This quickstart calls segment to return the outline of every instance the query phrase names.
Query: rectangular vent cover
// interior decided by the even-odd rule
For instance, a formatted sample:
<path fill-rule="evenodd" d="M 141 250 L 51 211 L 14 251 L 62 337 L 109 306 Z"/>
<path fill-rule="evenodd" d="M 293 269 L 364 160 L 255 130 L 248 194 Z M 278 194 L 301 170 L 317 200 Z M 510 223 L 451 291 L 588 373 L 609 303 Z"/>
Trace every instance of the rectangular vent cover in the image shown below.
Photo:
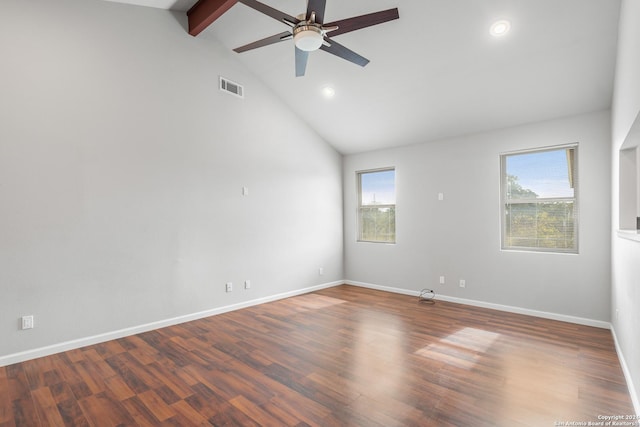
<path fill-rule="evenodd" d="M 220 90 L 224 92 L 228 93 L 241 98 L 244 98 L 244 87 L 239 84 L 220 76 L 219 83 L 220 81 Z"/>

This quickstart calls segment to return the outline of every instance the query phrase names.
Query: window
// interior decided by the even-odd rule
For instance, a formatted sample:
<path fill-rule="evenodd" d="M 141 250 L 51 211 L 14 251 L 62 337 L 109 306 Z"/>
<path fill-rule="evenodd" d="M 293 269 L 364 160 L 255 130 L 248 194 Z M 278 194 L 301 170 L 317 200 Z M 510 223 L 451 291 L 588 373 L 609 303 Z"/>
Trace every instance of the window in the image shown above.
<path fill-rule="evenodd" d="M 578 253 L 577 144 L 567 146 L 547 148 L 538 150 L 501 155 L 502 237 L 502 249 Z"/>
<path fill-rule="evenodd" d="M 395 168 L 383 169 L 357 172 L 358 194 L 358 241 L 389 243 L 396 243 L 395 221 L 396 198 L 395 193 Z"/>

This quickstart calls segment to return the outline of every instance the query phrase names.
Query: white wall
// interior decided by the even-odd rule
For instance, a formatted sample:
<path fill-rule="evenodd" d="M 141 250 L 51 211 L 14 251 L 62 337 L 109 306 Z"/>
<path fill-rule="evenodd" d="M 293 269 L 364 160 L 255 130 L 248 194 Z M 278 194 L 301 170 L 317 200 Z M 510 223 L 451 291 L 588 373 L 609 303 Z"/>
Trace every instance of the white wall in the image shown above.
<path fill-rule="evenodd" d="M 401 148 L 347 156 L 344 160 L 345 249 L 346 278 L 350 281 L 411 291 L 432 287 L 438 295 L 545 313 L 573 317 L 606 325 L 610 318 L 610 237 L 607 229 L 610 222 L 610 113 L 607 111 Z M 499 186 L 500 178 L 500 153 L 579 141 L 579 255 L 501 251 Z M 397 184 L 397 244 L 356 243 L 356 171 L 395 165 Z M 466 289 L 458 288 L 459 279 L 466 279 Z M 438 285 L 439 275 L 445 275 L 446 285 Z M 438 192 L 444 192 L 444 201 L 438 201 Z"/>
<path fill-rule="evenodd" d="M 92 0 L 3 0 L 0 4 L 0 326 L 0 360 L 5 356 L 136 326 L 334 282 L 343 279 L 341 156 L 306 126 L 234 58 L 232 53 L 204 34 L 195 39 L 185 32 L 184 14 Z M 243 101 L 217 90 L 219 74 L 245 85 L 246 97 Z M 35 315 L 36 329 L 20 331 L 17 323 L 21 315 Z M 236 286 L 231 294 L 223 290 L 228 280 Z M 241 289 L 245 278 L 253 281 L 251 290 Z M 249 187 L 249 196 L 241 196 L 242 186 Z"/>
<path fill-rule="evenodd" d="M 619 201 L 618 196 L 619 182 L 619 150 L 628 134 L 636 118 L 640 113 L 640 0 L 622 0 L 619 30 L 618 52 L 612 109 L 612 179 L 613 185 L 612 216 L 613 220 L 612 245 L 612 308 L 614 315 L 612 319 L 613 328 L 616 335 L 621 357 L 626 365 L 626 372 L 637 412 L 640 413 L 640 324 L 640 242 L 621 238 L 616 234 L 619 227 Z M 619 314 L 615 315 L 617 309 Z"/>

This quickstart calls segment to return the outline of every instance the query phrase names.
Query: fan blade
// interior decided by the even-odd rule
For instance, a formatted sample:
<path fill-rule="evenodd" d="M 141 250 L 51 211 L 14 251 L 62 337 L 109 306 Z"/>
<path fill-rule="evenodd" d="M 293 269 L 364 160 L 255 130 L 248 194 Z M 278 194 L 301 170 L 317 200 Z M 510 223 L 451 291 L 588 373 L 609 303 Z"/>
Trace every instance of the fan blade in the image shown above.
<path fill-rule="evenodd" d="M 324 20 L 324 15 L 326 4 L 326 0 L 309 0 L 308 3 L 307 11 L 306 15 L 306 19 L 309 20 L 312 12 L 315 12 L 316 17 L 315 22 L 319 24 L 322 24 Z"/>
<path fill-rule="evenodd" d="M 295 59 L 296 77 L 304 76 L 305 74 L 307 62 L 308 60 L 309 52 L 300 49 L 296 47 L 295 50 Z"/>
<path fill-rule="evenodd" d="M 332 37 L 364 28 L 394 20 L 399 18 L 398 8 L 372 13 L 325 24 L 326 27 L 337 26 L 340 27 L 330 33 Z"/>
<path fill-rule="evenodd" d="M 233 49 L 235 52 L 240 53 L 250 50 L 258 48 L 277 43 L 281 41 L 286 40 L 292 37 L 292 34 L 289 32 L 283 32 L 254 42 L 237 48 Z"/>
<path fill-rule="evenodd" d="M 239 2 L 244 4 L 249 7 L 254 9 L 279 21 L 287 23 L 288 22 L 294 25 L 300 22 L 300 20 L 283 12 L 277 10 L 257 1 L 253 0 L 238 0 Z"/>
<path fill-rule="evenodd" d="M 370 61 L 358 54 L 332 40 L 327 37 L 323 38 L 330 46 L 323 44 L 320 49 L 363 67 L 367 65 Z"/>

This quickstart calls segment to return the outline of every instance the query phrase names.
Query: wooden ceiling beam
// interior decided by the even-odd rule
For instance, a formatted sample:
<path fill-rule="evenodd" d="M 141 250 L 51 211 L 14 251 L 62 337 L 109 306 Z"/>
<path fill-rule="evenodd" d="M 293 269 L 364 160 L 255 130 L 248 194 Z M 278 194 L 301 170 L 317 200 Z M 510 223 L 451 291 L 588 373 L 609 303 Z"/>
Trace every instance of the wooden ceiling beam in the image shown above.
<path fill-rule="evenodd" d="M 239 1 L 237 0 L 200 0 L 187 12 L 189 28 L 189 35 L 196 36 L 205 29 L 234 5 Z"/>

